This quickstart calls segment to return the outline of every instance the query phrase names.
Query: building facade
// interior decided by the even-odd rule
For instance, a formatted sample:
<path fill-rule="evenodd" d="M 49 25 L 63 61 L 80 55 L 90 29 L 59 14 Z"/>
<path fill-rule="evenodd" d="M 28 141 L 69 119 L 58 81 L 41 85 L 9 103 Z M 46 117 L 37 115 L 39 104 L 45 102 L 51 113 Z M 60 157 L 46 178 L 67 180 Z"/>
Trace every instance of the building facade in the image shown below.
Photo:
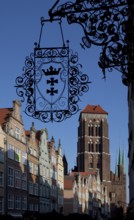
<path fill-rule="evenodd" d="M 39 153 L 39 148 L 36 139 L 36 131 L 34 127 L 34 126 L 33 122 L 32 125 L 29 131 L 25 131 L 26 136 L 27 150 L 27 160 L 28 172 L 27 176 L 28 188 L 28 199 L 27 197 L 28 206 L 27 208 L 29 212 L 34 212 L 32 211 L 38 212 L 39 210 L 39 174 L 38 167 L 39 161 L 38 163 Z"/>
<path fill-rule="evenodd" d="M 71 172 L 70 174 L 64 177 L 64 214 L 67 215 L 71 213 L 87 214 L 88 215 L 93 218 L 98 217 L 103 215 L 105 218 L 110 216 L 110 201 L 108 197 L 107 190 L 107 188 L 102 184 L 100 180 L 100 176 L 99 172 Z"/>
<path fill-rule="evenodd" d="M 13 108 L 0 108 L 0 214 L 6 214 L 14 216 L 22 216 L 26 212 L 34 212 L 45 213 L 50 212 L 53 210 L 60 211 L 63 206 L 64 173 L 63 163 L 62 158 L 62 149 L 59 141 L 58 148 L 55 147 L 54 137 L 49 142 L 48 137 L 48 133 L 46 129 L 36 130 L 33 122 L 30 130 L 25 130 L 20 112 L 21 105 L 19 101 L 13 101 Z"/>
<path fill-rule="evenodd" d="M 59 139 L 59 141 L 58 148 L 56 152 L 57 154 L 57 180 L 58 192 L 57 196 L 58 194 L 58 199 L 57 204 L 58 202 L 58 206 L 57 208 L 58 212 L 63 213 L 63 202 L 64 186 L 64 166 L 63 162 L 62 149 L 61 144 Z"/>
<path fill-rule="evenodd" d="M 80 114 L 79 121 L 78 134 L 78 138 L 77 157 L 78 171 L 87 172 L 91 171 L 95 171 L 99 168 L 101 180 L 107 182 L 107 185 L 110 180 L 110 160 L 109 145 L 108 128 L 107 117 L 108 113 L 101 108 L 101 106 L 94 106 L 88 105 Z"/>
<path fill-rule="evenodd" d="M 50 171 L 50 163 L 48 149 L 47 143 L 48 139 L 48 133 L 47 129 L 42 129 L 42 130 L 37 132 L 37 136 L 39 143 L 39 179 L 39 199 L 40 199 L 39 203 L 40 209 L 40 213 L 44 213 L 49 212 L 51 211 L 51 207 L 50 192 L 51 188 Z"/>
<path fill-rule="evenodd" d="M 99 171 L 102 184 L 107 188 L 108 197 L 110 198 L 111 210 L 117 208 L 118 210 L 119 204 L 122 206 L 124 212 L 126 212 L 126 181 L 125 164 L 124 160 L 121 156 L 121 152 L 119 152 L 119 158 L 117 165 L 118 172 L 114 173 L 110 170 L 110 149 L 109 145 L 108 124 L 108 114 L 101 106 L 97 105 L 98 106 L 92 105 L 87 105 L 85 109 L 80 113 L 79 122 L 78 132 L 77 163 L 77 168 L 78 172 L 95 172 Z M 110 213 L 113 214 L 113 212 Z"/>
<path fill-rule="evenodd" d="M 5 193 L 4 200 L 5 198 L 4 205 L 4 214 L 6 213 L 10 215 L 17 216 L 21 216 L 24 211 L 27 210 L 27 201 L 28 197 L 27 192 L 27 177 L 28 173 L 27 160 L 27 149 L 25 132 L 21 116 L 20 115 L 20 102 L 18 101 L 13 101 L 13 108 L 6 108 L 0 109 L 0 121 L 2 129 L 5 133 L 6 134 L 4 150 L 5 158 L 5 163 L 4 161 L 5 166 L 4 179 L 5 188 L 4 195 Z M 0 166 L 1 168 L 1 163 Z"/>

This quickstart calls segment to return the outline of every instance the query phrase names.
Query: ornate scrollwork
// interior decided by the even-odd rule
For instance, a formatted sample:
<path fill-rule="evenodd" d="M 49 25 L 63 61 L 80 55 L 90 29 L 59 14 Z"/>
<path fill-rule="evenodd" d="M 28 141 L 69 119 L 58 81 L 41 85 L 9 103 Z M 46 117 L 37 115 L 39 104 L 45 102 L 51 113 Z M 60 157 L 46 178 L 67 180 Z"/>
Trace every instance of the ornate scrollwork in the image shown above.
<path fill-rule="evenodd" d="M 69 49 L 69 47 L 49 48 L 40 48 L 36 47 L 34 51 L 30 56 L 26 58 L 22 76 L 16 78 L 16 89 L 18 96 L 20 96 L 22 102 L 27 101 L 27 105 L 25 109 L 25 113 L 30 116 L 34 118 L 38 119 L 44 122 L 54 121 L 56 122 L 60 122 L 70 117 L 79 111 L 78 103 L 83 93 L 88 91 L 89 87 L 88 85 L 89 79 L 87 75 L 81 73 L 82 66 L 78 62 L 78 54 Z"/>
<path fill-rule="evenodd" d="M 76 0 L 76 3 L 68 2 L 59 6 L 54 11 L 54 8 L 59 1 L 57 1 L 52 9 L 50 9 L 49 14 L 52 21 L 54 17 L 67 17 L 68 24 L 77 23 L 82 26 L 84 33 L 82 40 L 81 46 L 90 48 L 92 44 L 98 46 L 102 46 L 102 50 L 100 54 L 99 63 L 98 61 L 99 66 L 102 70 L 105 78 L 105 71 L 107 68 L 110 72 L 114 68 L 122 73 L 123 77 L 128 77 L 128 56 L 127 33 L 128 9 L 127 0 Z"/>

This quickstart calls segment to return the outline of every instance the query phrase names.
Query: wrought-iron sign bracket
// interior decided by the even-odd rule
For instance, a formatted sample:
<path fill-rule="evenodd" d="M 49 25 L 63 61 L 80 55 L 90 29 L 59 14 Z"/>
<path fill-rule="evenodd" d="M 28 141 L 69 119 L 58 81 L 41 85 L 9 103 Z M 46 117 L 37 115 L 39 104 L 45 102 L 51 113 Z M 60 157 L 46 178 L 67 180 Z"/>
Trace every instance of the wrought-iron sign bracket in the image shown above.
<path fill-rule="evenodd" d="M 88 91 L 89 87 L 89 78 L 86 74 L 82 74 L 81 69 L 82 69 L 82 65 L 78 63 L 78 54 L 69 48 L 69 41 L 67 41 L 65 45 L 61 24 L 61 19 L 53 19 L 59 21 L 63 43 L 63 45 L 58 47 L 41 47 L 42 31 L 45 22 L 51 22 L 50 20 L 46 20 L 43 18 L 41 18 L 41 30 L 39 40 L 39 42 L 35 44 L 34 52 L 27 56 L 25 60 L 25 65 L 23 69 L 23 75 L 16 78 L 16 91 L 18 96 L 21 97 L 21 101 L 24 102 L 26 99 L 26 105 L 25 112 L 27 115 L 40 120 L 44 122 L 60 122 L 68 118 L 69 118 L 80 110 L 78 104 L 83 93 Z"/>
<path fill-rule="evenodd" d="M 84 0 L 78 0 L 74 3 L 70 1 L 68 1 L 64 4 L 58 6 L 59 0 L 57 0 L 53 6 L 49 11 L 50 21 L 57 17 L 66 17 L 69 24 L 76 23 L 80 24 L 83 28 L 84 34 L 81 45 L 84 49 L 85 47 L 89 48 L 93 45 L 100 46 L 103 48 L 100 54 L 98 65 L 102 69 L 105 79 L 105 70 L 111 71 L 114 69 L 122 73 L 123 83 L 127 85 L 130 79 L 130 75 L 128 73 L 128 52 L 129 54 L 128 45 L 128 7 L 127 0 Z"/>

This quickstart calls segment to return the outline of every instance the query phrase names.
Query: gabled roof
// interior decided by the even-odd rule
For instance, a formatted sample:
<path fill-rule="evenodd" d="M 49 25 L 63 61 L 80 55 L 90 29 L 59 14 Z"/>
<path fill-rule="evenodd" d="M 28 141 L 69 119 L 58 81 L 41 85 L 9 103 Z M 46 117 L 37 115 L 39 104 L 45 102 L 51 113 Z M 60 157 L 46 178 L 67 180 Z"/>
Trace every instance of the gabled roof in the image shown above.
<path fill-rule="evenodd" d="M 41 132 L 39 129 L 37 132 L 36 130 L 35 140 L 36 138 L 37 145 L 39 145 L 40 140 L 40 136 Z M 25 130 L 25 135 L 29 138 L 30 138 L 31 130 Z"/>
<path fill-rule="evenodd" d="M 9 116 L 13 110 L 13 108 L 0 108 L 0 124 L 3 125 L 6 121 Z"/>
<path fill-rule="evenodd" d="M 88 105 L 84 108 L 86 109 L 82 109 L 84 110 L 80 113 L 84 113 L 97 114 L 109 114 L 99 105 Z"/>
<path fill-rule="evenodd" d="M 25 130 L 25 135 L 28 137 L 30 137 L 30 132 L 31 134 L 30 130 Z"/>

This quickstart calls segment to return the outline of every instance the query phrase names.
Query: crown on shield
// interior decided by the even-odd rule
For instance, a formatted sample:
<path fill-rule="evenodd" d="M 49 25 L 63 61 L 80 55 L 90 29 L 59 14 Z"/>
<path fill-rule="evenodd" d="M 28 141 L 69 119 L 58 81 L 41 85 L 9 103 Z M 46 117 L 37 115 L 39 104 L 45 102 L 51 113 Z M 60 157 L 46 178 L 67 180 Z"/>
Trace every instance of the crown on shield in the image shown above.
<path fill-rule="evenodd" d="M 53 66 L 50 66 L 49 69 L 45 70 L 46 69 L 42 69 L 43 73 L 47 76 L 52 75 L 58 75 L 61 69 L 62 68 L 55 69 L 57 68 L 53 68 Z"/>

